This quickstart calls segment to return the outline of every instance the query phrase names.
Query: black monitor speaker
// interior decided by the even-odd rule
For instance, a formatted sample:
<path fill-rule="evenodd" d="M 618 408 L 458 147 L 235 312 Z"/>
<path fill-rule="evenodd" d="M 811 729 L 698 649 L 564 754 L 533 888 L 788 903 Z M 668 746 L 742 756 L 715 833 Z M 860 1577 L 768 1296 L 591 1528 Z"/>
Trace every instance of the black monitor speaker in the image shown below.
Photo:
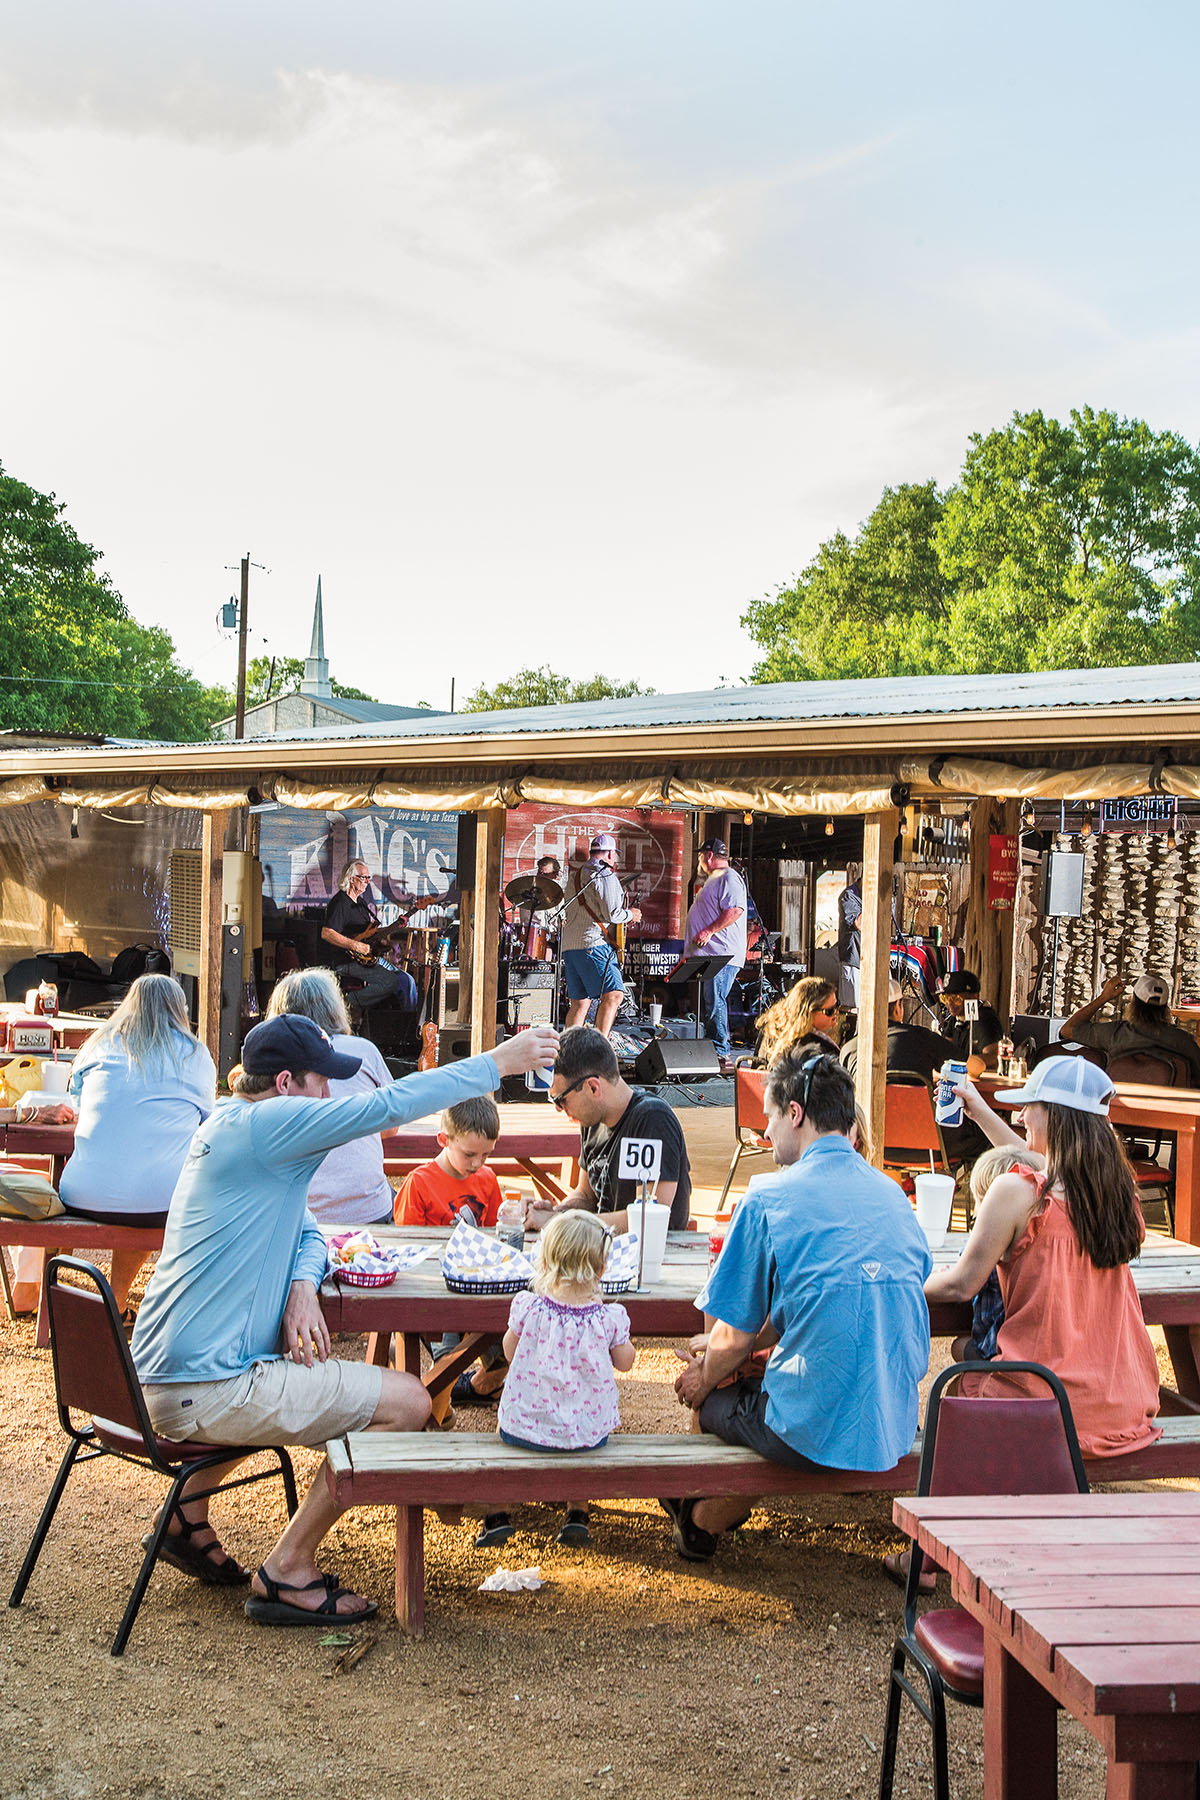
<path fill-rule="evenodd" d="M 635 1065 L 634 1079 L 639 1082 L 653 1083 L 667 1079 L 705 1079 L 720 1076 L 720 1065 L 714 1044 L 707 1038 L 695 1039 L 654 1039 L 642 1050 Z"/>

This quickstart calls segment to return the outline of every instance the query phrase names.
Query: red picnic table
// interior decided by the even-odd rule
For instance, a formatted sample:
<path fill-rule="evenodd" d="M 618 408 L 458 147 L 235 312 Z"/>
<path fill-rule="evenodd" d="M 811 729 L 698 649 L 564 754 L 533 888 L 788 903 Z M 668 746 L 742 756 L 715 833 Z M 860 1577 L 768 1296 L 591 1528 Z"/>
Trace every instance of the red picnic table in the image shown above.
<path fill-rule="evenodd" d="M 1046 1800 L 1057 1794 L 1056 1706 L 1069 1711 L 1100 1741 L 1108 1759 L 1107 1800 L 1194 1800 L 1200 1747 L 1200 1493 L 1158 1492 L 1046 1496 L 928 1497 L 895 1501 L 895 1522 L 950 1574 L 955 1598 L 983 1625 L 985 1636 L 984 1719 L 984 1800 Z"/>
<path fill-rule="evenodd" d="M 506 1102 L 499 1107 L 502 1132 L 488 1164 L 498 1176 L 530 1180 L 540 1194 L 561 1201 L 577 1176 L 581 1140 L 579 1127 L 549 1102 Z M 440 1116 L 433 1113 L 383 1134 L 385 1173 L 401 1176 L 439 1155 Z"/>

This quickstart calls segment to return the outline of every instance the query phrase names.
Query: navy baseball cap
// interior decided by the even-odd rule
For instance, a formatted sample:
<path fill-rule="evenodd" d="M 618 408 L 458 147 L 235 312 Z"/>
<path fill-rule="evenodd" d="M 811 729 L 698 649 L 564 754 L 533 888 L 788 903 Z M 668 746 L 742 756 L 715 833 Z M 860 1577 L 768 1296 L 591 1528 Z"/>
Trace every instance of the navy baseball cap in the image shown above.
<path fill-rule="evenodd" d="M 327 1034 L 309 1018 L 299 1015 L 285 1014 L 268 1019 L 253 1028 L 244 1040 L 241 1065 L 248 1074 L 275 1076 L 286 1070 L 292 1072 L 310 1072 L 333 1079 L 347 1079 L 357 1073 L 362 1059 L 337 1052 Z"/>

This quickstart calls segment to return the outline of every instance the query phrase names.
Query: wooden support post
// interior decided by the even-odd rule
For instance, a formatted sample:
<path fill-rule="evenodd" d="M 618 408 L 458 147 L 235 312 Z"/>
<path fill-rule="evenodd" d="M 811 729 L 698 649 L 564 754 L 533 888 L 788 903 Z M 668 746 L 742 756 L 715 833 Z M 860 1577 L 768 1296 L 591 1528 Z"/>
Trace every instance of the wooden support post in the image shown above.
<path fill-rule="evenodd" d="M 1018 802 L 986 798 L 972 801 L 970 815 L 970 868 L 964 936 L 965 965 L 979 976 L 982 1000 L 995 1006 L 1007 1022 L 1011 1013 L 1015 909 L 990 909 L 988 902 L 989 837 L 993 834 L 1015 834 L 1019 826 Z"/>
<path fill-rule="evenodd" d="M 477 830 L 471 984 L 471 1050 L 473 1055 L 491 1049 L 496 1041 L 496 1016 L 498 973 L 500 900 L 504 833 L 507 813 L 501 808 L 489 808 L 480 812 Z"/>
<path fill-rule="evenodd" d="M 888 992 L 892 930 L 893 854 L 899 819 L 896 808 L 865 816 L 864 835 L 858 1025 L 858 1051 L 855 1076 L 855 1096 L 867 1119 L 875 1163 L 882 1164 L 884 1140 Z"/>
<path fill-rule="evenodd" d="M 198 1037 L 207 1046 L 215 1064 L 219 1059 L 219 1043 L 223 946 L 223 855 L 229 816 L 227 809 L 204 812 L 202 827 L 202 865 L 199 992 L 198 997 Z"/>

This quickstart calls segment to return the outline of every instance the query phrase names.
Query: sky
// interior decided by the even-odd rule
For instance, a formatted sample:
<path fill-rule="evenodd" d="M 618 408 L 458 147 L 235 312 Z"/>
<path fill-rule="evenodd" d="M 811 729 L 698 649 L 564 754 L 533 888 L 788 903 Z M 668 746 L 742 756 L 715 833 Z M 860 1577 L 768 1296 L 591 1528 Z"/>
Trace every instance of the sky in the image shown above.
<path fill-rule="evenodd" d="M 237 647 L 217 616 L 251 555 L 250 654 L 305 655 L 319 573 L 332 675 L 383 700 L 439 706 L 529 665 L 637 680 L 667 693 L 745 679 L 756 653 L 739 620 L 750 600 L 789 584 L 834 530 L 855 531 L 888 484 L 954 477 L 970 433 L 999 427 L 1017 410 L 1102 406 L 1200 440 L 1197 217 L 1199 11 L 1190 0 L 1054 0 L 996 8 L 934 3 L 669 0 L 340 0 L 210 0 L 204 9 L 122 0 L 0 1 L 0 465 L 60 499 L 138 619 L 165 627 L 201 680 L 231 684 Z"/>

